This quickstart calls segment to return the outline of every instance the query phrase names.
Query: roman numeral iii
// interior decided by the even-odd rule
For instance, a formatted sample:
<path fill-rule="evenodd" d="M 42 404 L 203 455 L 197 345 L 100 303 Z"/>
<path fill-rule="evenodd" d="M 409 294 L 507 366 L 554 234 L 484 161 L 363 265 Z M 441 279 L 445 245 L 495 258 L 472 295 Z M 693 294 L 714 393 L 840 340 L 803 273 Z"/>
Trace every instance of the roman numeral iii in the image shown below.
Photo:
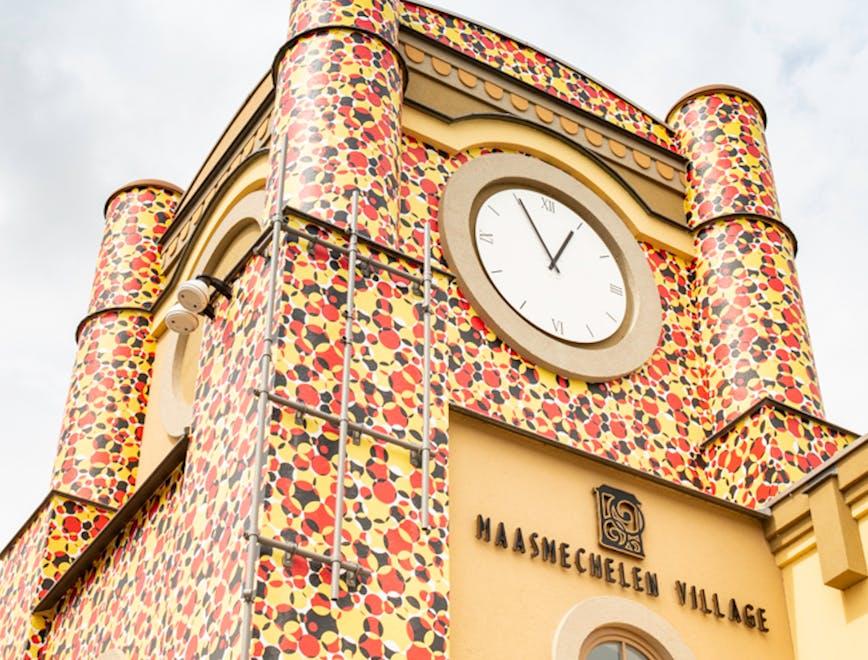
<path fill-rule="evenodd" d="M 610 284 L 609 286 L 610 292 L 616 295 L 623 296 L 624 292 L 623 288 L 619 286 L 614 284 Z"/>

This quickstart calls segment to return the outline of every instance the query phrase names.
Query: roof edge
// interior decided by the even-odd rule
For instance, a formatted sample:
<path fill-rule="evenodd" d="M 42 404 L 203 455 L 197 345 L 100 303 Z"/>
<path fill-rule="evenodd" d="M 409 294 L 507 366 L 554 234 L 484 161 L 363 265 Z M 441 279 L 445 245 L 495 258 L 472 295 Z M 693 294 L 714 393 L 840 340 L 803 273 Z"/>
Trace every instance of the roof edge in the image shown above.
<path fill-rule="evenodd" d="M 113 190 L 108 196 L 105 202 L 103 212 L 106 216 L 110 204 L 113 199 L 121 193 L 136 188 L 155 187 L 182 195 L 184 194 L 184 189 L 173 183 L 164 180 L 153 178 L 144 178 L 131 181 Z"/>
<path fill-rule="evenodd" d="M 124 530 L 129 523 L 170 475 L 184 460 L 189 442 L 189 435 L 184 435 L 176 444 L 153 471 L 115 514 L 99 534 L 81 552 L 62 576 L 33 608 L 32 612 L 44 612 L 50 610 L 61 600 L 67 591 L 101 554 L 114 538 Z"/>
<path fill-rule="evenodd" d="M 415 0 L 410 0 L 407 4 L 412 4 L 456 18 L 493 32 L 501 36 L 511 40 L 522 46 L 529 48 L 551 59 L 561 65 L 583 76 L 644 113 L 664 127 L 674 136 L 674 130 L 667 122 L 607 84 L 606 84 L 565 60 L 523 39 L 518 38 L 513 35 L 498 28 L 493 27 L 476 19 L 443 8 L 437 5 L 427 2 L 422 2 Z"/>
<path fill-rule="evenodd" d="M 760 113 L 765 129 L 768 125 L 768 120 L 767 113 L 764 106 L 757 96 L 748 91 L 733 85 L 723 84 L 709 84 L 692 89 L 681 96 L 672 106 L 669 110 L 666 115 L 668 121 L 672 114 L 686 102 L 700 96 L 707 95 L 717 92 L 733 94 L 744 97 L 755 104 Z"/>

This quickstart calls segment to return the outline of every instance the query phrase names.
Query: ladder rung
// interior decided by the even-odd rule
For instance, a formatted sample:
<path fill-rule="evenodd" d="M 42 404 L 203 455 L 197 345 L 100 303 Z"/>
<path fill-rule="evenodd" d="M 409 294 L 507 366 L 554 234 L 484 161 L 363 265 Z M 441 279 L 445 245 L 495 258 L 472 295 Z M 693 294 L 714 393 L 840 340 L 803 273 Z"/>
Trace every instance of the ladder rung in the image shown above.
<path fill-rule="evenodd" d="M 335 232 L 346 236 L 350 234 L 349 228 L 328 221 L 289 205 L 284 205 L 282 216 L 284 226 L 290 218 L 295 218 L 304 222 L 311 223 L 330 232 Z M 397 259 L 416 263 L 419 267 L 423 267 L 425 259 L 414 257 L 389 246 L 385 245 L 366 235 L 357 233 L 358 240 L 367 245 L 370 249 Z M 455 277 L 449 270 L 429 261 L 432 270 L 451 279 Z M 430 256 L 430 250 L 425 252 Z"/>
<path fill-rule="evenodd" d="M 362 261 L 371 266 L 391 273 L 397 276 L 410 281 L 415 284 L 423 284 L 424 279 L 400 268 L 394 267 L 367 256 L 357 253 L 356 259 Z M 284 231 L 298 237 L 323 246 L 331 250 L 337 251 L 343 254 L 349 254 L 349 248 L 325 240 L 315 235 L 294 228 L 285 223 L 283 225 Z"/>
<path fill-rule="evenodd" d="M 386 443 L 402 447 L 413 452 L 421 452 L 423 447 L 420 443 L 397 438 L 375 430 L 365 425 L 352 421 L 348 421 L 349 430 L 364 434 Z M 300 402 L 290 400 L 270 392 L 265 394 L 271 402 L 291 408 L 306 415 L 310 415 L 327 421 L 336 426 L 340 425 L 340 416 L 324 412 Z M 256 394 L 261 393 L 257 389 Z"/>
<path fill-rule="evenodd" d="M 335 560 L 331 557 L 324 554 L 311 551 L 299 546 L 295 543 L 289 543 L 280 541 L 275 539 L 259 538 L 259 542 L 260 546 L 283 551 L 291 555 L 297 555 L 318 563 L 324 565 L 329 565 L 333 564 Z M 371 574 L 370 570 L 361 566 L 357 563 L 341 560 L 340 563 L 342 569 L 367 576 Z"/>

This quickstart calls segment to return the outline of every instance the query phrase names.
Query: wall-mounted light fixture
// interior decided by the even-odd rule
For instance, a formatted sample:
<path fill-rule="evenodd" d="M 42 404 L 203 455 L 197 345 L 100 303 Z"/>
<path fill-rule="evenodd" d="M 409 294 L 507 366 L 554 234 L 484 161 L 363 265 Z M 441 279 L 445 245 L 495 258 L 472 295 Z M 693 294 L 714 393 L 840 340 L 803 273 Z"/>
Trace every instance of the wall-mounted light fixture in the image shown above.
<path fill-rule="evenodd" d="M 231 288 L 226 282 L 218 278 L 203 274 L 184 282 L 179 286 L 177 296 L 178 302 L 170 308 L 165 317 L 165 321 L 168 328 L 180 334 L 189 334 L 195 331 L 199 324 L 199 315 L 203 315 L 209 318 L 214 319 L 213 309 L 211 305 L 212 290 L 228 299 L 232 296 Z"/>

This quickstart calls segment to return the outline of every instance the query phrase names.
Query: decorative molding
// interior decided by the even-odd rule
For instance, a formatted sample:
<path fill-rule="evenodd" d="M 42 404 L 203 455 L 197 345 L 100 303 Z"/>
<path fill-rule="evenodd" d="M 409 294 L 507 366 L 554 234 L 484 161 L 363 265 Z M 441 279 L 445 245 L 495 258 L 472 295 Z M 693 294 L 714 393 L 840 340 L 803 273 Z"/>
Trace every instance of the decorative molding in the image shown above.
<path fill-rule="evenodd" d="M 182 232 L 191 218 L 198 223 L 205 208 L 210 202 L 218 188 L 235 169 L 253 152 L 269 146 L 269 123 L 274 102 L 274 89 L 270 74 L 265 75 L 245 100 L 204 161 L 178 205 L 175 218 L 169 229 L 160 239 L 159 243 L 163 248 L 165 256 L 167 248 L 171 253 L 172 239 Z M 175 244 L 175 252 L 183 246 L 183 239 L 180 244 Z"/>
<path fill-rule="evenodd" d="M 554 635 L 552 646 L 552 660 L 574 660 L 580 657 L 580 652 L 586 639 L 597 629 L 610 626 L 621 626 L 639 633 L 643 639 L 652 641 L 652 645 L 660 656 L 666 660 L 695 660 L 695 655 L 681 639 L 676 629 L 665 619 L 647 607 L 636 602 L 624 598 L 604 596 L 587 599 L 571 608 L 560 622 Z"/>
<path fill-rule="evenodd" d="M 474 62 L 442 46 L 409 31 L 402 31 L 401 42 L 410 71 L 435 79 L 488 104 L 494 109 L 523 118 L 552 130 L 605 159 L 627 168 L 640 175 L 683 196 L 686 179 L 686 161 L 675 153 L 641 139 L 582 110 L 569 105 L 495 71 L 486 65 Z"/>

